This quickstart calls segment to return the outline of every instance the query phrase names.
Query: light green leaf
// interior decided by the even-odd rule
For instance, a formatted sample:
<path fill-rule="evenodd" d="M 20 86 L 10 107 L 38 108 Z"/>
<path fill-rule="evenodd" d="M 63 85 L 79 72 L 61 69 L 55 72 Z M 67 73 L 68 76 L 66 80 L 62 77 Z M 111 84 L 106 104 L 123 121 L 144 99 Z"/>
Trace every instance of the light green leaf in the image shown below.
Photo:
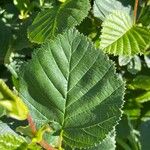
<path fill-rule="evenodd" d="M 147 91 L 149 92 L 144 92 L 146 93 L 142 94 L 135 99 L 136 101 L 142 103 L 150 101 L 150 91 Z"/>
<path fill-rule="evenodd" d="M 4 107 L 5 111 L 6 109 L 6 114 L 10 117 L 20 120 L 24 120 L 27 119 L 28 113 L 29 113 L 28 110 L 27 106 L 24 103 L 20 98 L 9 89 L 3 80 L 0 79 L 0 106 Z"/>
<path fill-rule="evenodd" d="M 131 1 L 129 0 L 95 0 L 94 3 L 93 9 L 94 15 L 95 17 L 99 18 L 104 21 L 107 16 L 113 12 L 113 11 L 118 10 L 124 11 L 129 14 L 131 13 L 132 9 L 130 3 L 131 5 Z"/>
<path fill-rule="evenodd" d="M 150 43 L 150 30 L 145 27 L 137 26 L 139 25 L 134 25 L 132 20 L 130 16 L 126 13 L 119 11 L 115 11 L 114 13 L 109 15 L 103 23 L 102 25 L 103 27 L 102 31 L 100 48 L 102 48 L 105 52 L 116 55 L 129 55 L 127 56 L 134 55 L 140 53 L 140 54 L 144 52 L 149 47 Z"/>
<path fill-rule="evenodd" d="M 39 146 L 35 145 L 29 145 L 26 140 L 22 137 L 17 135 L 18 136 L 11 134 L 1 134 L 0 137 L 0 149 L 3 150 L 41 150 L 41 148 Z"/>
<path fill-rule="evenodd" d="M 52 8 L 50 8 L 39 13 L 28 30 L 28 34 L 29 38 L 32 42 L 41 43 L 45 41 L 47 39 L 52 38 L 58 34 L 63 32 L 67 29 L 71 28 L 81 23 L 81 22 L 88 14 L 89 8 L 90 10 L 90 5 L 89 0 L 66 0 L 66 1 L 59 5 Z"/>
<path fill-rule="evenodd" d="M 11 134 L 4 134 L 0 135 L 0 149 L 3 150 L 12 150 L 19 149 L 19 148 L 23 150 L 26 150 L 26 145 L 27 147 L 26 143 L 25 139 L 24 139 L 21 137 Z"/>
<path fill-rule="evenodd" d="M 61 126 L 56 133 L 59 133 L 64 143 L 72 147 L 85 148 L 92 146 L 96 143 L 101 142 L 117 123 L 121 115 L 121 108 L 123 103 L 124 87 L 124 82 L 116 75 L 114 65 L 102 51 L 94 48 L 93 44 L 77 31 L 73 29 L 68 31 L 47 43 L 35 52 L 32 59 L 22 70 L 20 77 L 20 95 L 29 107 L 33 118 L 36 123 L 43 122 L 47 120 L 54 121 Z"/>

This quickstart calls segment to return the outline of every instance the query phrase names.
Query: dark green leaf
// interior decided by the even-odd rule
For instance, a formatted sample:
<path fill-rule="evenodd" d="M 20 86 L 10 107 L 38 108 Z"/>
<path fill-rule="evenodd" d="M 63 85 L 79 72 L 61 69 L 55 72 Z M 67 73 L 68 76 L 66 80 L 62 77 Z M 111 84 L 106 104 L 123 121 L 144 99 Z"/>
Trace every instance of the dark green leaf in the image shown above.
<path fill-rule="evenodd" d="M 120 78 L 116 75 L 114 65 L 102 51 L 94 48 L 91 42 L 86 39 L 85 37 L 75 30 L 70 30 L 45 44 L 35 52 L 32 59 L 27 66 L 20 70 L 23 70 L 20 76 L 20 94 L 29 107 L 33 118 L 37 124 L 48 120 L 53 121 L 60 125 L 60 128 L 57 132 L 63 140 L 63 142 L 72 147 L 85 148 L 92 146 L 96 143 L 101 142 L 117 123 L 121 115 L 121 109 L 123 102 L 124 84 Z"/>
<path fill-rule="evenodd" d="M 90 8 L 89 0 L 67 0 L 59 6 L 58 6 L 51 8 L 50 8 L 39 13 L 32 24 L 29 28 L 28 33 L 29 38 L 32 42 L 41 43 L 45 41 L 47 39 L 52 38 L 58 34 L 63 32 L 67 29 L 71 28 L 81 23 L 81 22 L 88 14 L 88 12 Z"/>

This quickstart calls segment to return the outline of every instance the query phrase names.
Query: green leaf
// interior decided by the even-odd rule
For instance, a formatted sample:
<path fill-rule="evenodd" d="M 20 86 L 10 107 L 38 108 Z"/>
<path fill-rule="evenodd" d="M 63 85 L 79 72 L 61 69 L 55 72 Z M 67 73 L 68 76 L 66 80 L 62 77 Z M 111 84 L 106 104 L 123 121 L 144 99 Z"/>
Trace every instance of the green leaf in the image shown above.
<path fill-rule="evenodd" d="M 38 143 L 42 141 L 44 133 L 46 132 L 50 132 L 51 130 L 48 124 L 45 125 L 43 125 L 36 133 L 34 138 L 33 136 L 32 143 Z"/>
<path fill-rule="evenodd" d="M 146 6 L 142 9 L 141 14 L 139 18 L 138 22 L 141 23 L 146 26 L 150 26 L 150 6 Z"/>
<path fill-rule="evenodd" d="M 5 110 L 6 108 L 6 114 L 11 117 L 19 120 L 23 120 L 27 119 L 28 113 L 29 113 L 28 110 L 27 106 L 24 103 L 20 98 L 9 89 L 3 80 L 0 79 L 0 106 L 4 107 Z"/>
<path fill-rule="evenodd" d="M 143 75 L 139 75 L 135 78 L 134 78 L 133 82 L 130 84 L 130 88 L 134 90 L 138 89 L 142 89 L 148 91 L 150 90 L 150 76 Z"/>
<path fill-rule="evenodd" d="M 0 121 L 0 135 L 3 134 L 10 133 L 16 135 L 16 133 L 8 126 L 9 125 L 5 123 L 1 121 Z"/>
<path fill-rule="evenodd" d="M 111 134 L 106 137 L 107 138 L 95 147 L 88 150 L 115 150 L 116 146 L 115 135 L 116 137 L 114 130 Z"/>
<path fill-rule="evenodd" d="M 139 56 L 135 55 L 131 60 L 129 64 L 127 66 L 127 70 L 132 74 L 136 74 L 141 71 L 142 67 L 142 65 L 141 60 Z"/>
<path fill-rule="evenodd" d="M 0 149 L 3 150 L 10 150 L 21 149 L 19 150 L 23 149 L 21 150 L 26 150 L 26 143 L 25 139 L 24 139 L 21 137 L 11 134 L 2 134 L 4 135 L 0 135 Z"/>
<path fill-rule="evenodd" d="M 125 66 L 130 63 L 130 62 L 132 58 L 133 57 L 124 56 L 120 56 L 119 55 L 118 60 L 120 66 Z"/>
<path fill-rule="evenodd" d="M 90 5 L 89 0 L 75 0 L 77 1 L 71 0 L 66 0 L 66 1 L 59 5 L 52 8 L 50 8 L 39 13 L 35 19 L 32 24 L 28 29 L 28 35 L 29 39 L 33 42 L 40 43 L 44 42 L 47 39 L 52 38 L 58 34 L 62 33 L 63 32 L 67 29 L 71 28 L 81 23 L 81 22 L 88 14 L 89 8 L 90 10 Z"/>
<path fill-rule="evenodd" d="M 28 145 L 27 141 L 22 137 L 21 136 L 17 136 L 12 134 L 4 134 L 0 135 L 0 149 L 3 150 L 41 150 L 41 148 L 39 146 L 35 145 Z"/>
<path fill-rule="evenodd" d="M 146 64 L 149 69 L 150 67 L 150 52 L 148 52 L 148 53 L 144 55 L 144 59 Z"/>
<path fill-rule="evenodd" d="M 104 139 L 117 123 L 121 115 L 121 108 L 123 103 L 124 87 L 124 82 L 116 75 L 114 65 L 102 51 L 94 48 L 93 44 L 77 31 L 73 29 L 68 31 L 45 44 L 35 52 L 32 59 L 22 70 L 20 77 L 20 96 L 23 98 L 30 108 L 31 114 L 36 123 L 43 122 L 46 120 L 54 121 L 60 125 L 60 129 L 55 133 L 59 133 L 64 143 L 72 147 L 85 148 L 92 146 L 96 143 L 98 143 Z"/>
<path fill-rule="evenodd" d="M 5 62 L 6 61 L 5 58 L 8 54 L 9 56 L 9 45 L 12 37 L 11 36 L 11 32 L 9 27 L 7 27 L 0 19 L 0 35 L 1 39 L 0 46 L 0 64 Z"/>
<path fill-rule="evenodd" d="M 100 48 L 104 50 L 105 52 L 116 55 L 128 55 L 126 56 L 134 55 L 140 53 L 140 54 L 145 52 L 145 50 L 149 47 L 150 43 L 150 30 L 145 27 L 137 26 L 139 25 L 134 25 L 132 20 L 130 16 L 126 13 L 119 11 L 115 11 L 114 13 L 109 15 L 103 23 L 102 25 L 103 27 L 102 31 Z"/>
<path fill-rule="evenodd" d="M 119 10 L 127 12 L 129 14 L 130 14 L 132 9 L 130 3 L 131 5 L 131 1 L 129 0 L 95 0 L 94 3 L 93 9 L 94 15 L 95 17 L 99 18 L 104 21 L 106 17 L 114 11 L 117 10 Z"/>
<path fill-rule="evenodd" d="M 145 94 L 142 94 L 135 99 L 136 101 L 142 103 L 150 101 L 150 91 L 146 92 L 143 93 Z"/>

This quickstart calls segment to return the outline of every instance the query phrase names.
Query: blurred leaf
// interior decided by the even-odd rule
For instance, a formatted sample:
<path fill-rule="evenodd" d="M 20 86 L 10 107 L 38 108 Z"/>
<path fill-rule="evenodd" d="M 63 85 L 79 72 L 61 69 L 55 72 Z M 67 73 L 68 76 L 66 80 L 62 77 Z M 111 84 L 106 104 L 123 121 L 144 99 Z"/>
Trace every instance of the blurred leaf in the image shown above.
<path fill-rule="evenodd" d="M 150 53 L 149 53 L 145 55 L 144 56 L 145 62 L 148 68 L 150 68 Z"/>
<path fill-rule="evenodd" d="M 145 26 L 149 26 L 150 24 L 150 6 L 147 6 L 143 7 L 141 14 L 139 18 L 138 22 L 143 24 Z"/>
<path fill-rule="evenodd" d="M 136 74 L 141 71 L 141 67 L 142 67 L 141 61 L 139 56 L 134 56 L 131 60 L 127 67 L 127 70 L 132 74 Z"/>
<path fill-rule="evenodd" d="M 10 90 L 7 86 L 4 81 L 0 79 L 0 96 L 1 94 L 0 101 L 0 105 L 4 107 L 6 110 L 6 114 L 11 117 L 19 120 L 23 120 L 27 119 L 28 113 L 28 109 L 21 99 Z"/>
<path fill-rule="evenodd" d="M 118 59 L 120 67 L 121 66 L 125 66 L 129 63 L 132 58 L 133 57 L 125 56 L 119 56 Z"/>
<path fill-rule="evenodd" d="M 130 83 L 130 88 L 134 90 L 138 89 L 142 89 L 148 91 L 150 90 L 150 76 L 143 75 L 140 75 L 136 76 L 131 84 Z"/>
<path fill-rule="evenodd" d="M 142 103 L 149 101 L 150 101 L 150 91 L 146 92 L 143 94 L 139 96 L 135 99 L 137 102 Z"/>
<path fill-rule="evenodd" d="M 0 44 L 0 65 L 2 62 L 3 64 L 5 60 L 7 62 L 9 58 L 9 55 L 10 51 L 9 53 L 10 44 L 12 37 L 11 31 L 9 27 L 7 27 L 1 20 L 0 23 L 0 35 L 1 39 Z"/>
<path fill-rule="evenodd" d="M 16 128 L 16 132 L 18 132 L 22 135 L 30 137 L 33 137 L 32 131 L 29 125 L 27 126 L 20 126 Z"/>
<path fill-rule="evenodd" d="M 5 110 L 1 105 L 0 108 L 0 117 L 2 117 L 2 116 L 6 115 Z"/>

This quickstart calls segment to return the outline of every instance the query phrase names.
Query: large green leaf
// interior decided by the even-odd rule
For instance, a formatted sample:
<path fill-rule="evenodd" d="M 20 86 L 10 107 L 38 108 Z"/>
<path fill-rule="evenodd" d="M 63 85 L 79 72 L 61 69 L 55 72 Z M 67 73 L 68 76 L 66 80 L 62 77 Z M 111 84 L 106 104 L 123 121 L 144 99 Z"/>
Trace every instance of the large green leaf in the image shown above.
<path fill-rule="evenodd" d="M 105 137 L 107 138 L 95 147 L 88 150 L 115 150 L 116 146 L 115 136 L 116 136 L 114 131 L 109 135 L 107 136 L 109 137 Z"/>
<path fill-rule="evenodd" d="M 32 24 L 29 28 L 28 33 L 29 38 L 32 42 L 41 43 L 45 41 L 46 39 L 51 38 L 56 35 L 63 32 L 64 31 L 69 28 L 71 28 L 81 23 L 81 22 L 87 15 L 90 8 L 90 5 L 89 0 L 66 0 L 66 1 L 58 6 L 56 6 L 52 8 L 50 8 L 39 13 Z"/>
<path fill-rule="evenodd" d="M 145 27 L 142 27 L 134 24 L 133 21 L 130 16 L 126 13 L 119 11 L 115 11 L 114 13 L 109 15 L 103 23 L 102 27 L 103 26 L 101 38 L 101 46 L 100 46 L 105 52 L 110 53 L 116 55 L 132 55 L 145 52 L 145 50 L 149 47 L 150 43 L 150 30 Z"/>
<path fill-rule="evenodd" d="M 54 122 L 60 126 L 57 131 L 62 137 L 64 142 L 71 147 L 86 148 L 92 146 L 96 143 L 98 143 L 103 140 L 110 131 L 111 131 L 118 121 L 121 115 L 121 111 L 120 110 L 123 103 L 124 84 L 120 78 L 116 75 L 114 65 L 102 51 L 94 48 L 91 42 L 77 31 L 73 29 L 68 31 L 47 43 L 35 52 L 31 61 L 22 69 L 20 77 L 20 94 L 30 108 L 31 114 L 36 123 L 48 121 Z"/>
<path fill-rule="evenodd" d="M 131 5 L 131 1 L 129 0 L 95 0 L 94 3 L 93 10 L 95 18 L 96 17 L 102 19 L 100 20 L 104 20 L 107 16 L 113 12 L 113 11 L 118 10 L 124 11 L 130 14 L 132 10 L 130 3 Z"/>

